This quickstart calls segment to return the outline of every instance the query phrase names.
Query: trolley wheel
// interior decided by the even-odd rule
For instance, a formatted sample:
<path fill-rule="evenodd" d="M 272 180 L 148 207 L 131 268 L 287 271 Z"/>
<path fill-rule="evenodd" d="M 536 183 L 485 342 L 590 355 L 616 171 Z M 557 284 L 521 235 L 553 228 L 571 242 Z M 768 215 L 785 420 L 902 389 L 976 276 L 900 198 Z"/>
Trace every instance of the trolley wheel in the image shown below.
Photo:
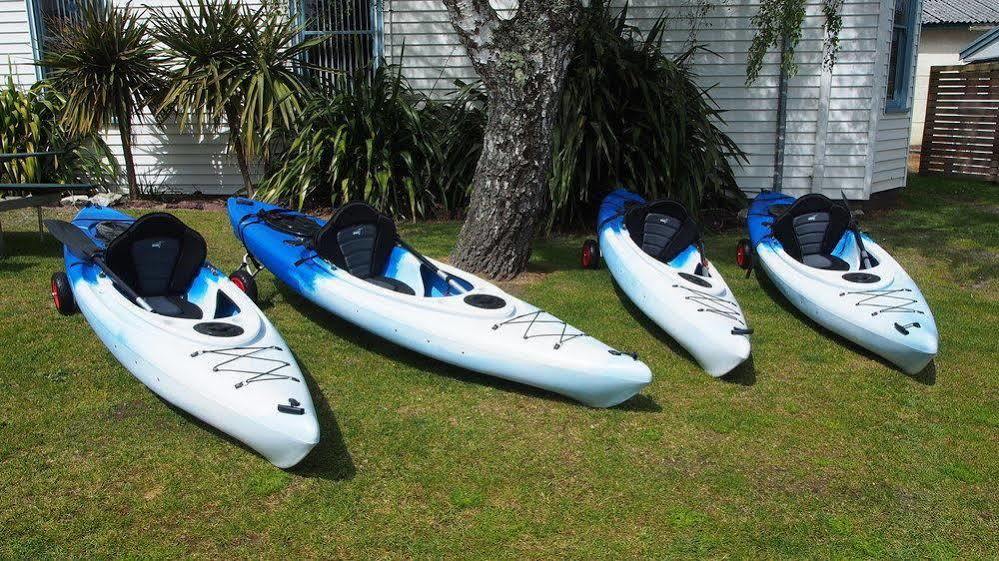
<path fill-rule="evenodd" d="M 53 274 L 51 278 L 51 295 L 56 309 L 60 314 L 68 316 L 74 314 L 77 310 L 75 301 L 69 280 L 66 274 L 60 271 Z"/>
<path fill-rule="evenodd" d="M 752 254 L 753 250 L 749 240 L 745 238 L 741 238 L 738 243 L 736 250 L 736 262 L 741 269 L 748 270 L 752 267 Z"/>
<path fill-rule="evenodd" d="M 581 254 L 581 266 L 585 269 L 598 269 L 600 265 L 600 253 L 599 246 L 596 240 L 588 239 L 583 244 Z"/>
<path fill-rule="evenodd" d="M 232 273 L 229 277 L 230 280 L 255 303 L 257 303 L 258 297 L 258 292 L 257 285 L 253 276 L 247 271 L 241 268 Z"/>

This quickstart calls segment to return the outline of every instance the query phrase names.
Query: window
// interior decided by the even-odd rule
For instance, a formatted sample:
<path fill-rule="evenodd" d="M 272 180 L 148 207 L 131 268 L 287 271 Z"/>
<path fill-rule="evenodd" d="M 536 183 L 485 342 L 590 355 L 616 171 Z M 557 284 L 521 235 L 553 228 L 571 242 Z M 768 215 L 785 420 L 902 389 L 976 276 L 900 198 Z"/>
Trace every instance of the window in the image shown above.
<path fill-rule="evenodd" d="M 80 19 L 82 0 L 27 0 L 30 30 L 31 34 L 33 55 L 36 61 L 42 57 L 46 42 L 51 39 L 53 33 L 61 24 Z M 45 70 L 41 67 L 37 67 L 36 72 L 39 78 L 43 77 Z"/>
<path fill-rule="evenodd" d="M 382 25 L 381 0 L 297 0 L 299 24 L 304 27 L 304 38 L 332 33 L 333 38 L 307 51 L 305 59 L 312 64 L 344 72 L 351 72 L 363 68 L 374 68 L 382 55 Z M 324 74 L 323 79 L 329 81 L 329 76 Z"/>
<path fill-rule="evenodd" d="M 914 25 L 915 15 L 914 10 L 919 0 L 895 0 L 891 39 L 889 56 L 885 111 L 908 111 L 908 97 L 912 76 L 912 58 L 915 34 Z"/>

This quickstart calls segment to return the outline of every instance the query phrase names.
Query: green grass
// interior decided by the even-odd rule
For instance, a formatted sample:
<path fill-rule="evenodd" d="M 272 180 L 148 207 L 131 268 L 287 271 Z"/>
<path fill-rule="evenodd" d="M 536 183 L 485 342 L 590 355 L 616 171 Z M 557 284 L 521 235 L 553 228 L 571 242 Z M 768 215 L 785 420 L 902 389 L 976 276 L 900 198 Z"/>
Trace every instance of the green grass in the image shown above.
<path fill-rule="evenodd" d="M 10 257 L 0 261 L 0 557 L 150 556 L 454 558 L 789 557 L 992 557 L 999 551 L 999 285 L 999 188 L 991 185 L 914 178 L 896 211 L 868 215 L 863 224 L 908 268 L 933 307 L 942 338 L 936 369 L 912 378 L 821 330 L 800 316 L 756 278 L 744 279 L 731 261 L 737 233 L 709 237 L 708 247 L 755 327 L 753 363 L 728 381 L 713 380 L 616 293 L 607 270 L 583 271 L 576 266 L 580 237 L 560 238 L 539 244 L 528 276 L 508 288 L 617 348 L 639 351 L 656 376 L 643 395 L 609 411 L 593 409 L 538 391 L 452 368 L 390 345 L 318 310 L 261 274 L 262 306 L 291 345 L 309 376 L 322 423 L 322 442 L 301 467 L 285 472 L 159 401 L 108 354 L 81 316 L 60 317 L 51 309 L 48 276 L 63 266 L 53 239 L 38 240 L 30 213 L 2 215 Z M 178 211 L 208 239 L 211 260 L 228 271 L 242 255 L 222 212 Z M 446 256 L 459 226 L 448 223 L 403 226 L 406 237 L 433 256 Z"/>

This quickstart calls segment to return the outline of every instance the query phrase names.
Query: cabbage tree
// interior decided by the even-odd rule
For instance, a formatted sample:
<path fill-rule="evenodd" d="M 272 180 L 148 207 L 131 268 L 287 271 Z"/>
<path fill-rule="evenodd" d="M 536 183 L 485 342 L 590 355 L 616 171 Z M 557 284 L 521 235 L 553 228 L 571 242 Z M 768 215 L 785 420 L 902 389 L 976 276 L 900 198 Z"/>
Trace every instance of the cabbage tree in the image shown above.
<path fill-rule="evenodd" d="M 132 149 L 132 122 L 162 89 L 161 62 L 146 23 L 140 20 L 136 11 L 128 7 L 117 8 L 109 1 L 86 0 L 81 7 L 81 17 L 54 28 L 54 39 L 45 45 L 45 53 L 39 64 L 49 69 L 48 82 L 66 98 L 61 121 L 71 135 L 86 136 L 116 124 L 121 140 L 130 195 L 135 198 L 139 195 Z"/>
<path fill-rule="evenodd" d="M 299 42 L 301 30 L 285 11 L 269 2 L 252 9 L 238 0 L 181 0 L 174 10 L 161 12 L 153 16 L 154 35 L 163 45 L 170 70 L 168 87 L 158 108 L 159 115 L 176 114 L 182 127 L 187 126 L 199 132 L 219 133 L 228 130 L 228 142 L 236 157 L 247 193 L 254 194 L 249 161 L 266 154 L 268 139 L 277 127 L 290 128 L 302 107 L 306 85 L 299 68 L 305 51 L 323 41 L 325 36 Z"/>

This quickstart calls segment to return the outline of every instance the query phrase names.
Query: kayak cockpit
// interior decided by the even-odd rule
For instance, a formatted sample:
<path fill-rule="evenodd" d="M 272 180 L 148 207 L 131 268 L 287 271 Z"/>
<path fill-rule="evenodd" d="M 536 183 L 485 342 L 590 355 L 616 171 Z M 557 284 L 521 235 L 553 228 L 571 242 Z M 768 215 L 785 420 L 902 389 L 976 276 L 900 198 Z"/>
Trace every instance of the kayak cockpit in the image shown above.
<path fill-rule="evenodd" d="M 171 215 L 163 213 L 153 213 L 137 219 L 106 219 L 80 224 L 95 241 L 104 247 L 104 259 L 110 269 L 134 294 L 139 296 L 152 313 L 171 318 L 193 320 L 230 318 L 240 313 L 240 307 L 212 281 L 217 275 L 206 263 L 207 248 L 204 239 L 196 232 Z M 112 283 L 116 291 L 137 306 L 131 295 L 116 283 Z"/>
<path fill-rule="evenodd" d="M 770 214 L 775 217 L 771 226 L 772 234 L 787 254 L 804 265 L 817 269 L 836 271 L 849 271 L 854 267 L 839 254 L 844 253 L 846 241 L 857 243 L 856 230 L 852 226 L 853 219 L 849 210 L 842 204 L 836 203 L 821 194 L 810 194 L 801 197 L 789 205 L 777 204 L 770 207 Z M 866 267 L 876 266 L 877 262 L 869 257 Z"/>
<path fill-rule="evenodd" d="M 463 279 L 442 271 L 400 239 L 394 221 L 366 203 L 354 202 L 340 207 L 327 223 L 321 226 L 314 222 L 316 226 L 307 242 L 319 258 L 326 260 L 337 268 L 378 287 L 403 295 L 427 297 L 437 297 L 461 294 L 472 289 L 473 285 Z M 295 225 L 300 233 L 294 235 L 310 234 L 299 219 Z M 282 222 L 289 222 L 288 213 L 280 213 Z"/>

